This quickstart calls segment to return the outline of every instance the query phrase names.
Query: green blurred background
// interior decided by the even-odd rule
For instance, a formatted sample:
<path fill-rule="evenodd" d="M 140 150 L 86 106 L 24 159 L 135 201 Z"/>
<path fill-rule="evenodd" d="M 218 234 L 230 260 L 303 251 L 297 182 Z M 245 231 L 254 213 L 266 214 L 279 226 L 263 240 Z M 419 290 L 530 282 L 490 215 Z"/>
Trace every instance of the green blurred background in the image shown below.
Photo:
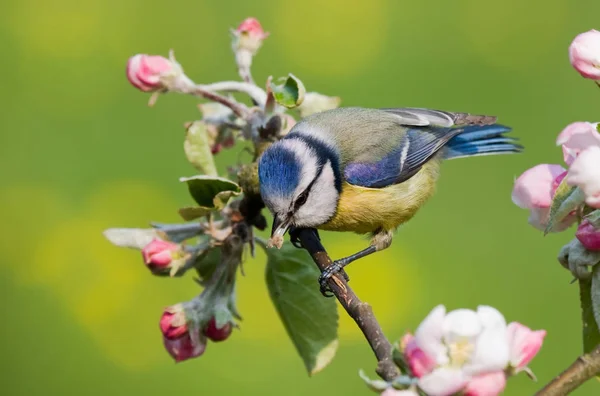
<path fill-rule="evenodd" d="M 195 173 L 182 154 L 183 123 L 200 117 L 192 97 L 163 95 L 154 109 L 146 107 L 147 96 L 130 87 L 125 77 L 126 58 L 135 53 L 164 54 L 172 47 L 189 75 L 199 83 L 237 78 L 227 30 L 248 16 L 256 16 L 271 34 L 255 60 L 254 75 L 258 81 L 292 72 L 303 80 L 308 89 L 342 97 L 343 105 L 427 107 L 499 115 L 501 122 L 511 126 L 527 148 L 526 154 L 446 162 L 437 194 L 398 234 L 391 249 L 351 266 L 352 286 L 364 300 L 371 302 L 388 335 L 394 338 L 415 327 L 433 306 L 443 302 L 450 309 L 488 304 L 499 308 L 508 318 L 548 332 L 545 346 L 531 366 L 541 381 L 537 384 L 522 376 L 510 380 L 506 395 L 530 395 L 582 352 L 577 287 L 556 261 L 557 250 L 572 237 L 574 230 L 546 237 L 526 224 L 527 214 L 510 203 L 513 179 L 528 167 L 541 162 L 561 163 L 560 150 L 553 145 L 557 133 L 571 121 L 600 119 L 600 91 L 590 82 L 582 79 L 568 64 L 567 47 L 575 35 L 598 26 L 598 0 L 407 1 L 387 0 L 220 1 L 6 0 L 0 6 L 0 69 L 2 77 L 0 166 L 3 175 L 0 190 L 0 285 L 4 318 L 0 348 L 2 393 L 13 395 L 106 395 L 186 393 L 285 395 L 369 394 L 356 374 L 360 368 L 373 373 L 374 357 L 352 322 L 342 314 L 340 352 L 329 368 L 309 379 L 270 303 L 263 280 L 264 254 L 245 265 L 247 276 L 239 282 L 239 306 L 244 318 L 241 328 L 226 343 L 209 345 L 204 357 L 175 365 L 164 351 L 157 323 L 164 306 L 190 299 L 198 290 L 191 277 L 171 280 L 148 276 L 138 252 L 112 247 L 100 234 L 110 226 L 145 227 L 148 221 L 177 222 L 176 208 L 191 202 L 178 177 Z M 334 257 L 349 253 L 365 241 L 354 235 L 323 234 Z M 239 147 L 218 156 L 222 169 L 241 155 Z M 590 383 L 574 394 L 599 394 L 600 384 Z"/>

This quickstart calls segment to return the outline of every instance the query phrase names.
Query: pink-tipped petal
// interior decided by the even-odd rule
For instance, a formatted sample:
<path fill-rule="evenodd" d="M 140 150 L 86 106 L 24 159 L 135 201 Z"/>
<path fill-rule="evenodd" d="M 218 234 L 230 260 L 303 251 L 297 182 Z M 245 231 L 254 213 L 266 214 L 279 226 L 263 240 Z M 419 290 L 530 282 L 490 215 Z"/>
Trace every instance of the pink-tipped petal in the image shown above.
<path fill-rule="evenodd" d="M 567 178 L 567 183 L 572 186 L 579 186 L 585 195 L 586 203 L 590 206 L 596 208 L 600 208 L 600 147 L 592 146 L 581 152 L 571 166 Z"/>
<path fill-rule="evenodd" d="M 592 29 L 590 31 L 582 33 L 575 37 L 569 48 L 569 55 L 570 61 L 573 66 L 583 77 L 595 80 L 600 80 L 600 32 Z"/>
<path fill-rule="evenodd" d="M 448 363 L 447 349 L 442 342 L 444 320 L 446 312 L 446 308 L 442 305 L 437 305 L 421 323 L 415 332 L 415 339 L 417 347 L 421 350 L 428 356 L 432 357 L 438 364 L 442 365 Z"/>
<path fill-rule="evenodd" d="M 139 80 L 137 76 L 137 72 L 140 67 L 141 60 L 144 55 L 138 54 L 129 58 L 127 63 L 126 72 L 127 78 L 130 83 L 135 87 L 141 90 L 145 90 L 144 84 Z"/>
<path fill-rule="evenodd" d="M 160 76 L 165 73 L 168 73 L 172 69 L 172 65 L 171 61 L 161 56 L 144 56 L 141 60 L 137 75 L 141 82 L 152 88 L 160 88 Z"/>
<path fill-rule="evenodd" d="M 510 364 L 518 371 L 523 370 L 536 355 L 539 351 L 547 332 L 544 330 L 533 331 L 527 327 L 517 322 L 513 322 L 508 325 L 507 332 L 507 337 L 510 353 Z"/>
<path fill-rule="evenodd" d="M 506 385 L 506 377 L 503 371 L 499 371 L 480 375 L 473 378 L 469 381 L 464 390 L 464 396 L 496 396 L 502 393 Z"/>
<path fill-rule="evenodd" d="M 447 396 L 452 395 L 461 390 L 467 384 L 468 379 L 460 368 L 442 367 L 435 370 L 431 373 L 419 379 L 418 385 L 428 396 Z"/>
<path fill-rule="evenodd" d="M 512 194 L 512 199 L 515 204 L 523 209 L 542 208 L 550 208 L 552 201 L 552 194 L 553 185 L 558 176 L 566 171 L 562 166 L 553 164 L 540 164 L 529 169 L 519 176 L 515 182 Z"/>
<path fill-rule="evenodd" d="M 418 347 L 415 337 L 410 334 L 406 334 L 402 340 L 402 345 L 404 345 L 404 354 L 413 375 L 419 378 L 431 372 L 436 367 L 436 360 L 432 357 L 428 356 L 425 352 Z"/>
<path fill-rule="evenodd" d="M 173 68 L 173 63 L 168 59 L 161 56 L 152 56 L 145 54 L 138 54 L 129 58 L 127 65 L 127 77 L 130 83 L 137 88 L 145 92 L 157 91 L 164 88 L 160 80 L 161 75 L 170 72 Z"/>
<path fill-rule="evenodd" d="M 565 163 L 570 166 L 578 155 L 584 150 L 589 147 L 594 146 L 600 147 L 600 134 L 597 129 L 597 123 L 583 122 L 575 122 L 568 125 L 559 135 L 555 144 L 562 146 L 563 155 Z"/>
<path fill-rule="evenodd" d="M 518 206 L 524 209 L 528 209 L 530 213 L 528 222 L 537 229 L 544 230 L 547 224 L 553 197 L 557 187 L 565 176 L 565 170 L 561 165 L 547 164 L 541 164 L 527 170 L 516 180 L 512 193 L 512 201 Z M 572 224 L 575 219 L 571 216 L 558 225 L 554 231 L 562 230 L 568 228 Z"/>
<path fill-rule="evenodd" d="M 244 20 L 238 27 L 236 30 L 239 33 L 246 33 L 252 36 L 262 39 L 266 38 L 270 34 L 263 30 L 262 26 L 256 18 L 250 17 Z"/>
<path fill-rule="evenodd" d="M 160 320 L 159 326 L 164 337 L 170 339 L 175 339 L 180 337 L 187 333 L 188 331 L 185 314 L 183 308 L 179 305 L 167 308 L 163 313 Z"/>
<path fill-rule="evenodd" d="M 169 266 L 173 260 L 173 255 L 181 251 L 181 248 L 178 244 L 157 239 L 154 239 L 142 249 L 142 254 L 145 264 L 152 270 L 163 270 L 169 267 Z"/>

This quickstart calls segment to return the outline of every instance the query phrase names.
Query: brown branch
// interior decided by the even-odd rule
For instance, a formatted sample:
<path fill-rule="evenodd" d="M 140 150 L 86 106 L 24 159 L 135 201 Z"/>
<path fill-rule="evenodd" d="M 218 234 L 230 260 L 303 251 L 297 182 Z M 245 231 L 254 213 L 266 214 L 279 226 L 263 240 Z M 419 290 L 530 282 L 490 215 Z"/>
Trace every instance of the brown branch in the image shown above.
<path fill-rule="evenodd" d="M 329 279 L 329 286 L 332 292 L 337 298 L 350 317 L 354 320 L 363 333 L 378 361 L 377 374 L 385 380 L 390 381 L 402 374 L 392 360 L 392 346 L 384 334 L 369 304 L 361 301 L 350 287 L 344 278 L 337 275 Z M 332 262 L 316 233 L 314 229 L 302 229 L 297 231 L 298 238 L 302 244 L 303 248 L 309 252 L 314 261 L 321 271 L 325 270 Z"/>
<path fill-rule="evenodd" d="M 600 344 L 591 352 L 578 357 L 572 365 L 555 378 L 536 394 L 536 396 L 559 396 L 566 395 L 573 391 L 591 378 L 600 374 Z"/>

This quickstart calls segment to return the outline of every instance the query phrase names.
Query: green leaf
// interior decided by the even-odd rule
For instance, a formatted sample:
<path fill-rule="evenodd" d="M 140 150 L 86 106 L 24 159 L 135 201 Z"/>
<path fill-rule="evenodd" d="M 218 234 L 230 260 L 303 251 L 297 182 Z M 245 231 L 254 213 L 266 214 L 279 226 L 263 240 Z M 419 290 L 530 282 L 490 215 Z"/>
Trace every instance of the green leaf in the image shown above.
<path fill-rule="evenodd" d="M 546 234 L 554 230 L 556 226 L 558 226 L 562 220 L 585 201 L 585 196 L 579 187 L 571 187 L 566 182 L 566 176 L 561 182 L 558 187 L 553 198 L 547 226 L 544 232 Z"/>
<path fill-rule="evenodd" d="M 220 209 L 225 205 L 228 199 L 241 193 L 240 187 L 234 182 L 227 179 L 216 176 L 200 175 L 196 176 L 179 178 L 181 182 L 186 182 L 190 193 L 194 200 L 202 207 Z"/>
<path fill-rule="evenodd" d="M 287 108 L 294 108 L 298 106 L 303 102 L 306 91 L 302 82 L 291 73 L 287 77 L 281 78 L 278 80 L 280 84 L 271 83 L 271 87 L 275 101 L 279 104 Z"/>
<path fill-rule="evenodd" d="M 215 209 L 211 208 L 202 207 L 183 207 L 178 210 L 179 215 L 186 221 L 189 221 L 208 215 Z"/>
<path fill-rule="evenodd" d="M 202 233 L 204 231 L 199 223 L 173 224 L 167 224 L 152 222 L 151 225 L 155 229 L 160 233 L 164 233 L 168 240 L 176 243 L 180 243 L 186 240 L 194 237 Z"/>
<path fill-rule="evenodd" d="M 285 244 L 281 249 L 266 249 L 268 260 L 266 268 L 266 280 L 270 296 L 287 332 L 304 363 L 309 375 L 316 374 L 328 365 L 335 355 L 338 345 L 337 335 L 338 319 L 337 307 L 335 299 L 325 298 L 320 293 L 317 280 L 321 273 L 306 251 L 296 248 L 289 244 Z"/>
<path fill-rule="evenodd" d="M 590 353 L 600 342 L 600 332 L 598 322 L 598 310 L 600 307 L 600 290 L 598 290 L 600 279 L 600 266 L 596 264 L 592 280 L 579 280 L 580 294 L 580 301 L 582 312 L 583 329 L 582 329 L 584 353 Z"/>
<path fill-rule="evenodd" d="M 193 166 L 204 174 L 211 176 L 217 176 L 217 172 L 212 152 L 211 151 L 211 140 L 208 134 L 207 125 L 201 121 L 196 121 L 187 126 L 186 137 L 184 144 L 184 149 L 187 159 Z"/>

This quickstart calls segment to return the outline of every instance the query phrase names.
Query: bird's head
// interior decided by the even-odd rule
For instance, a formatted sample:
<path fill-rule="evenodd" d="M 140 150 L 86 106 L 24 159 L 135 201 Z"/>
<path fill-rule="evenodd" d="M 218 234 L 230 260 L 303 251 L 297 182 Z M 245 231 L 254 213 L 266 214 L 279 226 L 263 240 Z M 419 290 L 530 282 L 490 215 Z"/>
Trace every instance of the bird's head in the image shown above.
<path fill-rule="evenodd" d="M 306 228 L 315 228 L 327 222 L 335 214 L 341 189 L 341 184 L 338 155 L 331 146 L 315 138 L 296 133 L 289 135 L 284 139 L 271 145 L 261 156 L 258 166 L 259 182 L 262 199 L 274 218 L 271 238 L 281 239 L 291 226 Z"/>

